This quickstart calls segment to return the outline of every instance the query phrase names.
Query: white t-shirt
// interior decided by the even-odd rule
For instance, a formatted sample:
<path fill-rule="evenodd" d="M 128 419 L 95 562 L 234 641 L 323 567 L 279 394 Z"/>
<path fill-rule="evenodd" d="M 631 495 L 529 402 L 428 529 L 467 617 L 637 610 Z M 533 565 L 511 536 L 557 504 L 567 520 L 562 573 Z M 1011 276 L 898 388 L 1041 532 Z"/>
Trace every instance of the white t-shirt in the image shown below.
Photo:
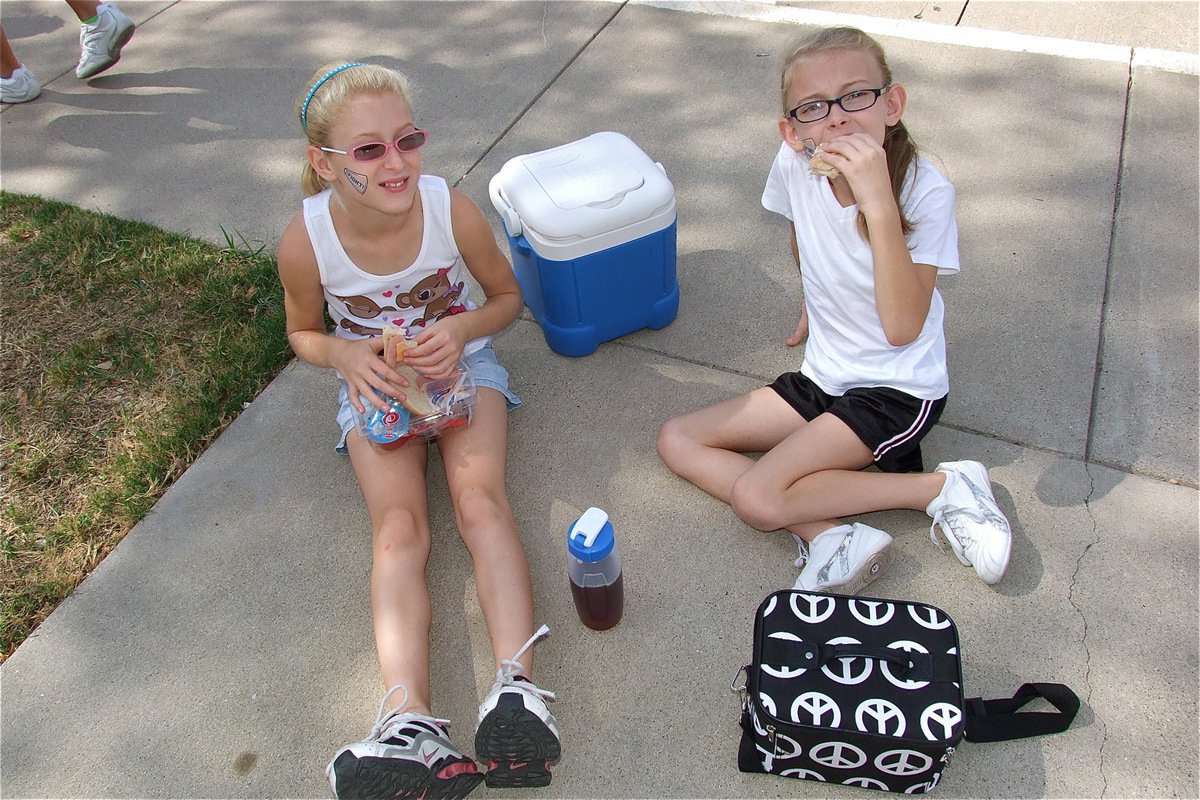
<path fill-rule="evenodd" d="M 763 206 L 788 218 L 794 223 L 800 259 L 803 286 L 809 315 L 809 332 L 801 372 L 830 395 L 840 396 L 853 387 L 888 386 L 925 400 L 944 397 L 949 389 L 943 328 L 944 306 L 940 293 L 934 289 L 929 313 L 918 339 L 899 348 L 888 343 L 880 321 L 874 293 L 874 270 L 870 246 L 857 229 L 858 206 L 841 207 L 826 178 L 809 174 L 807 161 L 784 143 L 773 162 L 762 197 Z M 914 229 L 907 237 L 913 263 L 935 265 L 939 275 L 956 273 L 959 265 L 954 188 L 930 161 L 919 157 L 910 171 L 901 195 L 902 206 Z"/>
<path fill-rule="evenodd" d="M 334 336 L 352 339 L 379 336 L 388 322 L 403 328 L 413 338 L 428 325 L 443 317 L 475 309 L 478 305 L 469 299 L 470 289 L 465 265 L 454 239 L 451 220 L 449 187 L 441 177 L 421 175 L 418 182 L 423 212 L 423 236 L 420 251 L 412 264 L 397 265 L 396 271 L 387 275 L 378 275 L 359 269 L 345 251 L 338 237 L 329 212 L 330 189 L 303 199 L 303 209 L 306 228 L 315 254 L 329 314 L 334 324 Z M 463 355 L 474 352 L 488 343 L 490 336 L 467 342 Z"/>

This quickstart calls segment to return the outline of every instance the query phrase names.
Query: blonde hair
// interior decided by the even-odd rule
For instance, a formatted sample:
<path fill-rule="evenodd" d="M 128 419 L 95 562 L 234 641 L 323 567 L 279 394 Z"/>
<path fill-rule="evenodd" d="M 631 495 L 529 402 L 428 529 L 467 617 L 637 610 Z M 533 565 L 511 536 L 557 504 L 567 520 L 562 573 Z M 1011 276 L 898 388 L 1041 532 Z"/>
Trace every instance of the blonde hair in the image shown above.
<path fill-rule="evenodd" d="M 861 30 L 850 27 L 820 28 L 801 41 L 784 61 L 781 78 L 781 98 L 784 114 L 788 111 L 788 94 L 792 85 L 796 64 L 803 58 L 818 53 L 836 50 L 860 51 L 869 54 L 880 68 L 885 86 L 893 84 L 893 77 L 883 49 L 879 43 Z M 914 228 L 905 214 L 900 201 L 901 191 L 910 168 L 917 158 L 917 147 L 901 120 L 894 125 L 888 127 L 882 145 L 886 155 L 892 190 L 899 210 L 902 229 L 906 236 Z M 859 230 L 866 236 L 865 220 L 859 215 Z"/>
<path fill-rule="evenodd" d="M 348 103 L 363 94 L 392 93 L 398 95 L 411 111 L 412 105 L 412 90 L 409 81 L 401 72 L 385 67 L 354 62 L 332 62 L 321 67 L 312 75 L 295 104 L 295 110 L 308 145 L 327 146 L 330 130 L 340 119 Z M 328 184 L 305 159 L 300 183 L 306 196 L 316 194 L 324 190 Z"/>

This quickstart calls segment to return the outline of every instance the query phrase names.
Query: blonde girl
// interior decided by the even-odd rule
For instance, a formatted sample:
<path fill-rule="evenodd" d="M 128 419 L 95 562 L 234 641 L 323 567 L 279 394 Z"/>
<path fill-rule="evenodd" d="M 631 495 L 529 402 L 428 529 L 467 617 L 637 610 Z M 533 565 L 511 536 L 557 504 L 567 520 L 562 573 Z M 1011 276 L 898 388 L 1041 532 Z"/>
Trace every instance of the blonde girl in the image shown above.
<path fill-rule="evenodd" d="M 532 644 L 549 633 L 545 625 L 535 631 L 530 572 L 505 488 L 506 414 L 519 403 L 490 344 L 491 336 L 513 322 L 523 304 L 513 272 L 480 208 L 440 178 L 422 174 L 421 148 L 430 138 L 415 122 L 409 84 L 401 73 L 379 66 L 354 62 L 325 65 L 314 74 L 297 100 L 296 112 L 307 143 L 302 182 L 306 198 L 282 236 L 278 256 L 291 347 L 305 361 L 335 370 L 341 379 L 338 452 L 348 453 L 370 515 L 373 549 L 370 592 L 376 646 L 385 691 L 377 720 L 366 740 L 341 747 L 326 770 L 337 797 L 463 797 L 485 778 L 490 786 L 533 787 L 550 783 L 549 766 L 560 757 L 558 725 L 545 704 L 554 695 L 532 684 Z M 403 397 L 407 382 L 382 355 L 384 325 L 403 327 L 415 341 L 404 361 L 427 377 L 443 377 L 465 362 L 479 390 L 471 425 L 443 431 L 438 442 L 459 532 L 473 560 L 478 594 L 498 670 L 496 683 L 480 707 L 475 749 L 485 771 L 450 741 L 447 721 L 434 716 L 430 685 L 431 602 L 424 572 L 432 542 L 426 502 L 427 445 L 421 440 L 387 451 L 354 433 L 351 407 L 363 413 L 367 403 L 385 407 L 379 392 Z M 477 298 L 467 277 L 474 277 L 483 294 Z"/>

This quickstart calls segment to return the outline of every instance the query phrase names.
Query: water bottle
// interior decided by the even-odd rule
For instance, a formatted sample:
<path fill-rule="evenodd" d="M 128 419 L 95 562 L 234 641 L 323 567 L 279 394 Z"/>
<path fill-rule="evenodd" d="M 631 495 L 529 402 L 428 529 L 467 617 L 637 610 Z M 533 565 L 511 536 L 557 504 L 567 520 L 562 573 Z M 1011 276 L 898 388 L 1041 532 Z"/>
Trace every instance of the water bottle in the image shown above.
<path fill-rule="evenodd" d="M 619 623 L 623 612 L 623 578 L 620 556 L 611 522 L 603 510 L 592 506 L 572 526 L 568 534 L 568 570 L 573 597 L 579 617 L 587 627 L 596 630 L 607 630 Z"/>

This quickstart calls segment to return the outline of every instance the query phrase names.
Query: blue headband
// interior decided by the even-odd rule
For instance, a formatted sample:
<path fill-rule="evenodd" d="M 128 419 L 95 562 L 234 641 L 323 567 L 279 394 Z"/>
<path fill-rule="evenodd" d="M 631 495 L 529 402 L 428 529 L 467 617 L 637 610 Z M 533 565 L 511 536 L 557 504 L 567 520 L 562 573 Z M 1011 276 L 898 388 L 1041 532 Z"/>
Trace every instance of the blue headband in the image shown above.
<path fill-rule="evenodd" d="M 308 92 L 302 106 L 300 120 L 303 128 L 307 133 L 307 110 L 312 99 L 317 90 L 328 80 L 335 75 L 343 71 L 353 67 L 366 66 L 358 61 L 341 65 L 330 70 L 315 82 Z"/>

